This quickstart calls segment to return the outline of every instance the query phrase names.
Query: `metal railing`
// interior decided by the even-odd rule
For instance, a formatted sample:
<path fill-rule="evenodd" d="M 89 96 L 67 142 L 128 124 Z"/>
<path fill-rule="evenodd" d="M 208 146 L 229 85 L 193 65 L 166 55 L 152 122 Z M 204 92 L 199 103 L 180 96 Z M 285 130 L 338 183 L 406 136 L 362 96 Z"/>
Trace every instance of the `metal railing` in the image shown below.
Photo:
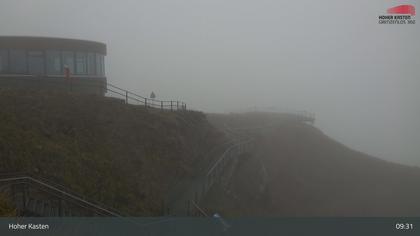
<path fill-rule="evenodd" d="M 298 120 L 306 122 L 309 122 L 313 124 L 315 121 L 315 115 L 316 114 L 305 111 L 298 111 L 293 114 L 297 117 Z"/>
<path fill-rule="evenodd" d="M 99 216 L 106 216 L 121 217 L 121 214 L 115 210 L 108 208 L 102 207 L 103 204 L 97 203 L 86 198 L 71 191 L 58 184 L 56 184 L 41 178 L 32 176 L 24 173 L 2 173 L 0 176 L 0 187 L 7 187 L 11 189 L 12 195 L 17 195 L 16 189 L 19 189 L 20 194 L 22 197 L 18 199 L 13 197 L 18 206 L 20 206 L 20 211 L 25 211 L 27 199 L 30 198 L 28 190 L 30 188 L 37 190 L 39 195 L 39 193 L 49 195 L 41 198 L 42 200 L 52 198 L 60 202 L 57 207 L 64 207 L 66 206 L 74 208 L 75 207 L 80 209 L 88 215 Z M 61 208 L 58 212 L 63 212 Z M 15 188 L 19 186 L 22 188 Z M 59 216 L 63 216 L 61 213 Z M 60 203 L 64 202 L 64 204 Z"/>
<path fill-rule="evenodd" d="M 207 217 L 209 216 L 204 209 L 199 206 L 201 202 L 205 196 L 209 191 L 214 184 L 221 179 L 224 174 L 225 170 L 229 164 L 243 154 L 250 151 L 253 147 L 254 138 L 247 136 L 243 137 L 234 137 L 234 143 L 229 146 L 225 150 L 221 155 L 210 167 L 206 173 L 204 177 L 197 186 L 195 186 L 194 194 L 187 204 L 187 214 L 195 216 L 202 216 Z M 229 130 L 227 132 L 234 136 L 238 134 L 234 134 Z"/>
<path fill-rule="evenodd" d="M 82 92 L 98 94 L 116 98 L 123 100 L 126 104 L 141 105 L 147 108 L 158 108 L 156 109 L 175 111 L 188 109 L 186 103 L 176 100 L 161 100 L 149 98 L 140 95 L 107 82 L 105 77 L 99 77 L 91 78 L 87 76 L 80 76 L 68 78 L 68 79 L 63 76 L 45 76 L 23 75 L 0 75 L 0 80 L 11 87 L 16 86 L 34 89 L 62 89 L 73 92 L 81 91 Z"/>
<path fill-rule="evenodd" d="M 121 88 L 116 86 L 109 83 L 107 83 L 107 85 L 106 92 L 111 94 L 116 95 L 125 101 L 125 103 L 130 104 L 137 105 L 141 105 L 147 108 L 155 108 L 163 110 L 168 110 L 172 111 L 181 110 L 186 110 L 186 104 L 183 102 L 179 101 L 175 101 L 169 100 L 171 101 L 160 100 L 149 98 L 144 97 L 130 91 Z"/>
<path fill-rule="evenodd" d="M 273 123 L 271 124 L 252 127 L 232 128 L 225 126 L 226 135 L 230 137 L 233 142 L 221 155 L 209 169 L 204 178 L 196 188 L 194 192 L 193 200 L 189 200 L 187 207 L 187 213 L 196 216 L 203 216 L 208 217 L 208 214 L 199 206 L 201 201 L 215 183 L 221 180 L 227 166 L 234 160 L 243 154 L 253 149 L 254 143 L 254 138 L 244 133 L 240 134 L 239 132 L 261 129 L 271 128 L 277 124 Z M 293 114 L 293 119 L 302 122 L 308 122 L 313 123 L 315 120 L 315 114 L 304 111 L 300 111 Z"/>

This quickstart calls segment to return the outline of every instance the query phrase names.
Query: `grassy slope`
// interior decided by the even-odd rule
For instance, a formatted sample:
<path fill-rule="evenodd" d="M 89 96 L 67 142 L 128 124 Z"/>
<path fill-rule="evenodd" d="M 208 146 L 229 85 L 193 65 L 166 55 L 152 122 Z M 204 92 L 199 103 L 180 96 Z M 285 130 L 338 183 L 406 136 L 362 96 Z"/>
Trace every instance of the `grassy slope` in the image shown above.
<path fill-rule="evenodd" d="M 81 194 L 124 212 L 136 215 L 154 215 L 159 214 L 164 196 L 174 181 L 184 178 L 191 178 L 195 175 L 194 170 L 196 165 L 212 158 L 204 155 L 210 148 L 223 140 L 222 135 L 213 129 L 201 112 L 164 112 L 123 104 L 119 100 L 94 96 L 57 93 L 41 93 L 1 90 L 0 98 L 0 171 L 24 171 L 45 177 L 64 185 Z"/>
<path fill-rule="evenodd" d="M 13 206 L 9 200 L 9 197 L 3 194 L 0 194 L 0 216 L 3 217 L 12 217 L 16 216 L 16 210 Z"/>
<path fill-rule="evenodd" d="M 420 168 L 401 165 L 384 161 L 350 149 L 328 137 L 314 127 L 301 123 L 289 121 L 255 134 L 259 148 L 256 155 L 243 157 L 228 188 L 224 188 L 220 185 L 215 187 L 208 197 L 205 206 L 210 212 L 214 211 L 219 212 L 227 216 L 274 216 L 420 216 L 420 206 L 417 201 L 420 197 L 420 191 L 417 187 L 420 183 Z M 262 164 L 268 173 L 268 180 L 264 180 Z M 266 187 L 262 189 L 265 181 Z"/>

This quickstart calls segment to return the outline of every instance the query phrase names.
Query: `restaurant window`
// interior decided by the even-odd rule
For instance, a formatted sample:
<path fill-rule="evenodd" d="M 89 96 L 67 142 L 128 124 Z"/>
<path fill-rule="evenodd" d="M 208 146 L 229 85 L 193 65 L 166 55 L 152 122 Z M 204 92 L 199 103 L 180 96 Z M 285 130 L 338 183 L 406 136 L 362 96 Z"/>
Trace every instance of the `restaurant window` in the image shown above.
<path fill-rule="evenodd" d="M 93 53 L 88 53 L 88 74 L 91 75 L 96 75 L 96 71 L 95 66 L 96 62 L 95 61 L 95 54 Z"/>
<path fill-rule="evenodd" d="M 59 51 L 48 50 L 46 53 L 47 61 L 47 74 L 52 75 L 59 75 L 63 73 L 62 71 L 61 54 Z"/>
<path fill-rule="evenodd" d="M 86 53 L 78 52 L 76 54 L 76 74 L 83 75 L 87 74 L 87 55 Z"/>
<path fill-rule="evenodd" d="M 44 52 L 42 51 L 28 51 L 27 56 L 28 56 L 27 61 L 28 59 L 28 66 L 29 74 L 34 75 L 41 75 L 45 74 L 45 65 Z"/>
<path fill-rule="evenodd" d="M 64 51 L 63 53 L 62 51 L 63 61 L 63 67 L 66 66 L 68 66 L 71 74 L 74 74 L 74 66 L 75 68 L 74 61 L 74 53 L 69 51 Z"/>
<path fill-rule="evenodd" d="M 26 51 L 24 50 L 13 49 L 11 50 L 10 51 L 10 70 L 12 73 L 23 74 L 27 72 L 27 64 Z"/>
<path fill-rule="evenodd" d="M 6 73 L 8 70 L 8 50 L 4 49 L 1 49 L 0 52 L 0 73 Z"/>
<path fill-rule="evenodd" d="M 96 69 L 97 75 L 102 76 L 104 76 L 105 72 L 104 74 L 104 56 L 100 54 L 96 54 Z"/>

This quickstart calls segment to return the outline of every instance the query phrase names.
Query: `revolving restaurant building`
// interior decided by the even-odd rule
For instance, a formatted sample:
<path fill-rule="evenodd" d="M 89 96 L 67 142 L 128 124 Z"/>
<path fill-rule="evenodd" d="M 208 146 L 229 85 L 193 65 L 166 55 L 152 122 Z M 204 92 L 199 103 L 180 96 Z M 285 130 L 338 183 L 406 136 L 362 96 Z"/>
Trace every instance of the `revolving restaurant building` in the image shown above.
<path fill-rule="evenodd" d="M 104 58 L 106 54 L 106 45 L 102 43 L 83 40 L 57 38 L 35 37 L 0 36 L 0 87 L 17 87 L 58 88 L 70 89 L 84 92 L 100 94 L 104 94 L 106 90 L 106 78 L 105 73 Z"/>

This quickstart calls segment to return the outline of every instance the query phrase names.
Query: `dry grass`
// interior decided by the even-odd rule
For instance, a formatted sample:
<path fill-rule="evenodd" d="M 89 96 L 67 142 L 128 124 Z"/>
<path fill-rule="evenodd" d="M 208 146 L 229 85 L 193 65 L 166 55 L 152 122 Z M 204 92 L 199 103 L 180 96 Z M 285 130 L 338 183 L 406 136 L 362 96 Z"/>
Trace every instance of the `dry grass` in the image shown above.
<path fill-rule="evenodd" d="M 10 202 L 8 197 L 4 194 L 0 193 L 0 217 L 14 217 L 18 214 L 16 214 L 16 210 L 12 203 Z"/>
<path fill-rule="evenodd" d="M 201 112 L 162 112 L 157 110 L 123 104 L 120 100 L 95 96 L 53 92 L 44 93 L 12 90 L 0 90 L 0 171 L 23 171 L 42 176 L 66 186 L 81 194 L 132 215 L 156 215 L 160 213 L 163 199 L 173 182 L 183 178 L 192 178 L 195 174 L 195 166 L 212 158 L 205 155 L 212 146 L 223 141 L 223 136 L 209 124 Z"/>

